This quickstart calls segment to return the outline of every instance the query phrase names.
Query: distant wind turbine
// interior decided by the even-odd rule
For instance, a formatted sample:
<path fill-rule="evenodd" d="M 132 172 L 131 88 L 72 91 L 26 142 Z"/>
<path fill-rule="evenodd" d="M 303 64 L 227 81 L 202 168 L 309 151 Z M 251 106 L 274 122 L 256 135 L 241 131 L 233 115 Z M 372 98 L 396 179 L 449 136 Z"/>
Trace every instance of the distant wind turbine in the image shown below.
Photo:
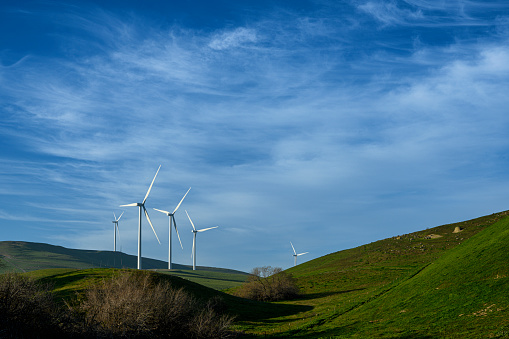
<path fill-rule="evenodd" d="M 172 213 L 169 212 L 164 210 L 161 210 L 154 208 L 154 210 L 164 213 L 168 216 L 169 216 L 169 244 L 168 265 L 168 269 L 172 269 L 172 222 L 173 224 L 175 229 L 182 249 L 183 249 L 182 243 L 179 235 L 174 215 L 182 203 L 184 199 L 190 190 L 192 188 L 190 187 Z"/>
<path fill-rule="evenodd" d="M 196 230 L 196 229 L 187 211 L 185 211 L 191 224 L 193 228 L 192 232 L 194 233 L 193 242 L 192 254 L 193 260 L 193 270 L 196 270 L 196 236 L 198 232 L 202 232 L 219 227 L 217 226 L 216 226 L 204 229 Z"/>
<path fill-rule="evenodd" d="M 124 212 L 124 210 L 119 217 L 117 220 L 115 213 L 113 213 L 114 215 L 114 220 L 112 221 L 114 224 L 114 252 L 116 252 L 116 245 L 117 239 L 116 241 L 117 233 L 118 231 L 119 233 L 118 226 L 118 222 L 122 216 Z"/>
<path fill-rule="evenodd" d="M 297 264 L 297 257 L 301 255 L 303 255 L 308 253 L 310 252 L 306 252 L 297 254 L 293 245 L 291 241 L 290 241 L 294 254 L 293 253 L 294 259 L 294 266 L 298 265 Z"/>
<path fill-rule="evenodd" d="M 141 244 L 141 237 L 142 229 L 141 231 L 142 217 L 142 210 L 143 210 L 148 221 L 160 245 L 161 244 L 154 228 L 152 224 L 147 211 L 145 207 L 145 203 L 151 190 L 157 175 L 160 169 L 161 165 L 160 165 L 156 173 L 148 190 L 142 203 L 133 203 L 119 206 L 122 207 L 128 207 L 139 206 L 139 212 L 138 235 L 138 252 L 137 269 L 142 269 Z"/>

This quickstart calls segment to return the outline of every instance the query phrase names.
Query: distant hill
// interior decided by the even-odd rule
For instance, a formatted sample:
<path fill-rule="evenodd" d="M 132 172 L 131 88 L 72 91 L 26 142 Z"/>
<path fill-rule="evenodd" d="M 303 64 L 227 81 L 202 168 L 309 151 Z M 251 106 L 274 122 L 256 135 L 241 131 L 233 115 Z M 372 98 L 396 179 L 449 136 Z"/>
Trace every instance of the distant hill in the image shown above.
<path fill-rule="evenodd" d="M 4 241 L 0 243 L 0 273 L 11 271 L 18 272 L 28 272 L 41 269 L 60 268 L 84 269 L 93 268 L 136 268 L 138 257 L 119 252 L 107 251 L 73 249 L 42 243 L 14 241 Z M 143 257 L 143 269 L 167 269 L 168 265 L 165 261 L 147 258 Z M 234 270 L 220 268 L 197 266 L 198 270 L 211 271 L 225 273 L 244 274 L 248 273 Z M 178 270 L 192 270 L 192 266 L 176 264 L 174 262 L 173 267 Z"/>

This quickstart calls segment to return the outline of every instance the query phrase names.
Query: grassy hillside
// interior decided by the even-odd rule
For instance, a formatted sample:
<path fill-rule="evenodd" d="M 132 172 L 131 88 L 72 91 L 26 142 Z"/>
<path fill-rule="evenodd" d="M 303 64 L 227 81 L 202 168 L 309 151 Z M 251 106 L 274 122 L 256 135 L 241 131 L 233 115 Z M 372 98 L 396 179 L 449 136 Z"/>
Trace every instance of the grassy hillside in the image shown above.
<path fill-rule="evenodd" d="M 341 322 L 355 328 L 356 333 L 389 333 L 389 330 L 395 334 L 403 333 L 421 335 L 425 333 L 434 337 L 443 337 L 448 336 L 457 338 L 498 336 L 504 333 L 508 336 L 509 322 L 508 314 L 509 300 L 509 217 L 481 232 L 445 254 L 411 278 L 402 282 L 378 298 L 348 314 Z M 365 326 L 359 327 L 354 325 L 359 318 L 370 319 L 371 328 Z M 389 322 L 398 323 L 397 327 L 392 326 Z"/>
<path fill-rule="evenodd" d="M 166 274 L 153 271 L 148 271 L 159 279 L 165 280 L 169 281 L 174 288 L 182 288 L 189 293 L 198 299 L 205 301 L 215 297 L 220 297 L 224 302 L 227 314 L 235 315 L 239 321 L 250 319 L 256 319 L 258 314 L 262 314 L 270 316 L 275 316 L 295 314 L 309 310 L 310 308 L 306 306 L 290 305 L 281 305 L 269 304 L 242 299 L 219 291 L 171 274 Z M 71 302 L 87 289 L 111 277 L 122 270 L 116 269 L 87 269 L 82 270 L 58 268 L 60 269 L 47 269 L 22 273 L 43 283 L 49 283 L 52 287 L 57 300 Z"/>
<path fill-rule="evenodd" d="M 229 313 L 237 315 L 236 329 L 246 331 L 248 337 L 341 338 L 500 338 L 509 336 L 509 213 L 507 211 L 463 222 L 436 227 L 413 233 L 382 240 L 355 248 L 326 255 L 287 270 L 295 276 L 303 294 L 299 299 L 273 303 L 260 303 L 234 297 L 189 281 L 190 278 L 208 280 L 215 283 L 228 280 L 222 272 L 208 273 L 208 277 L 201 271 L 174 271 L 159 276 L 170 280 L 175 287 L 183 287 L 199 298 L 222 297 L 228 307 Z M 71 299 L 90 285 L 107 278 L 117 271 L 110 269 L 77 270 L 68 268 L 35 271 L 26 273 L 42 281 L 53 283 L 58 298 Z M 33 260 L 44 257 L 42 250 Z M 231 275 L 231 280 L 242 279 Z M 12 256 L 6 262 L 13 263 Z M 187 276 L 182 280 L 177 275 Z M 13 262 L 20 266 L 20 261 Z"/>
<path fill-rule="evenodd" d="M 0 270 L 5 271 L 10 271 L 25 272 L 42 269 L 53 268 L 72 268 L 79 269 L 104 267 L 121 268 L 136 268 L 136 257 L 119 252 L 86 250 L 71 249 L 63 247 L 40 243 L 13 241 L 0 242 L 0 256 L 3 265 Z M 167 267 L 166 263 L 162 261 L 147 258 L 143 258 L 143 264 L 145 269 L 162 269 Z M 185 268 L 181 266 L 178 268 Z"/>
<path fill-rule="evenodd" d="M 205 270 L 172 270 L 171 271 L 167 270 L 157 270 L 157 272 L 173 275 L 217 290 L 223 290 L 242 285 L 246 280 L 249 274 L 245 273 L 233 273 L 221 271 Z"/>
<path fill-rule="evenodd" d="M 310 261 L 289 270 L 297 279 L 304 295 L 301 299 L 277 303 L 281 305 L 308 306 L 309 310 L 301 313 L 254 319 L 240 322 L 241 328 L 253 334 L 306 338 L 353 337 L 421 338 L 442 337 L 485 337 L 487 330 L 492 337 L 502 334 L 509 335 L 509 324 L 504 320 L 507 315 L 508 299 L 503 295 L 509 295 L 508 266 L 509 241 L 507 211 L 460 223 L 441 226 L 418 232 L 379 241 L 352 249 L 338 252 Z M 457 227 L 463 230 L 458 233 L 453 233 Z"/>
<path fill-rule="evenodd" d="M 7 272 L 28 272 L 36 270 L 60 268 L 73 269 L 102 268 L 135 268 L 137 263 L 136 256 L 118 252 L 69 249 L 63 247 L 40 243 L 8 241 L 0 242 L 0 273 Z M 247 278 L 247 273 L 228 269 L 198 266 L 196 271 L 191 271 L 192 266 L 173 264 L 175 270 L 167 271 L 167 262 L 143 257 L 143 269 L 159 270 L 217 289 L 224 289 L 240 285 Z"/>

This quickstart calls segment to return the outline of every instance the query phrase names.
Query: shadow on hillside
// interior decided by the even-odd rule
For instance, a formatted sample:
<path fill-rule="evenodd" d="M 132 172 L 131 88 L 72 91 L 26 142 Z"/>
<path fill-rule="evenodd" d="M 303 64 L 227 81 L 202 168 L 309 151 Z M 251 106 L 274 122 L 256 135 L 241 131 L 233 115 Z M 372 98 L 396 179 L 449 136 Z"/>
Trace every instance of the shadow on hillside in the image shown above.
<path fill-rule="evenodd" d="M 243 282 L 238 279 L 229 279 L 224 276 L 224 275 L 220 277 L 216 277 L 207 275 L 204 275 L 203 271 L 197 272 L 193 271 L 181 270 L 176 270 L 172 271 L 166 270 L 153 270 L 156 272 L 162 273 L 170 275 L 178 276 L 182 278 L 197 278 L 218 281 L 241 282 Z M 246 280 L 248 276 L 246 273 Z"/>
<path fill-rule="evenodd" d="M 365 290 L 365 288 L 360 288 L 356 289 L 353 289 L 341 291 L 326 292 L 312 293 L 308 293 L 303 295 L 299 298 L 298 299 L 302 300 L 306 300 L 317 299 L 331 296 L 341 294 Z"/>
<path fill-rule="evenodd" d="M 295 305 L 279 303 L 260 302 L 241 298 L 228 295 L 229 312 L 236 315 L 236 320 L 245 321 L 258 321 L 278 317 L 293 315 L 301 312 L 305 312 L 313 309 L 313 306 L 303 305 Z"/>

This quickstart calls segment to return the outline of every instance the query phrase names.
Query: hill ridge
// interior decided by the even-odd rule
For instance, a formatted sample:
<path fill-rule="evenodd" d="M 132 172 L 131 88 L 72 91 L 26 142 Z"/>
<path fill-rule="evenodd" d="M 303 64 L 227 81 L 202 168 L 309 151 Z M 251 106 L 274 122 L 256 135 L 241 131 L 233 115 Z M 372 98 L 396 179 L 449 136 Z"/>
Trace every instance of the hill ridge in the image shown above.
<path fill-rule="evenodd" d="M 27 272 L 36 270 L 52 268 L 70 268 L 77 269 L 100 268 L 136 268 L 136 256 L 117 251 L 76 249 L 68 248 L 58 245 L 53 245 L 45 243 L 20 241 L 2 241 L 0 244 L 0 272 L 15 271 Z M 143 257 L 143 261 L 144 269 L 167 269 L 168 262 L 147 257 Z M 239 274 L 248 274 L 245 272 L 231 269 L 201 266 L 196 267 L 201 270 L 218 271 Z M 192 270 L 192 266 L 172 263 L 176 270 Z"/>

